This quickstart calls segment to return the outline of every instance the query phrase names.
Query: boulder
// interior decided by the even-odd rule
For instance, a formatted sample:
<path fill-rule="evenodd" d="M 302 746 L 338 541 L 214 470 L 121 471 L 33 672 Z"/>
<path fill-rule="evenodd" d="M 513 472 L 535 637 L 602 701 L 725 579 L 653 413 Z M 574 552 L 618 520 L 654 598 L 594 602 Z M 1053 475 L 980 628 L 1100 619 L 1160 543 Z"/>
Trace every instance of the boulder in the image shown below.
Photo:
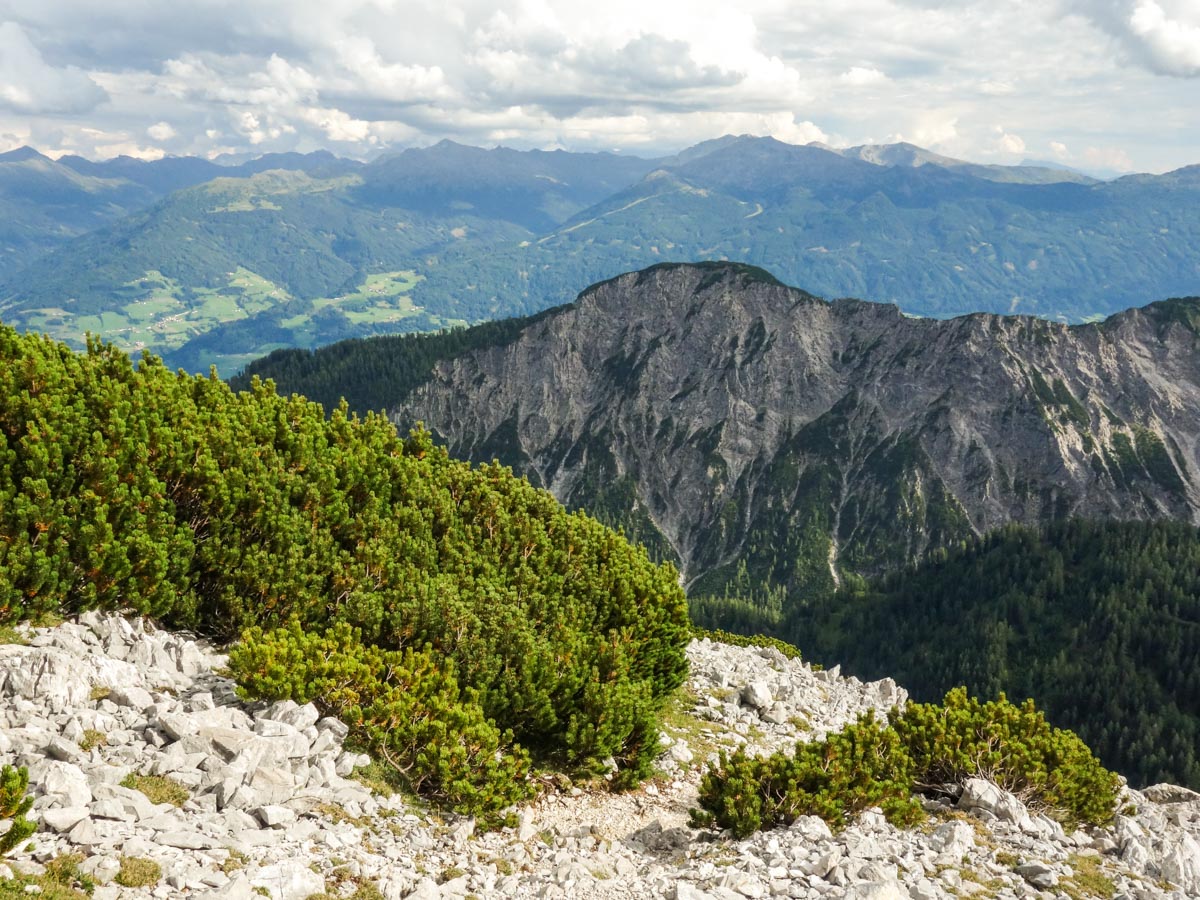
<path fill-rule="evenodd" d="M 755 709 L 762 710 L 769 708 L 774 700 L 770 686 L 766 681 L 756 680 L 745 685 L 741 693 L 741 700 L 745 705 Z"/>
<path fill-rule="evenodd" d="M 326 886 L 324 878 L 307 867 L 294 861 L 286 861 L 263 867 L 251 874 L 251 884 L 255 887 L 265 888 L 274 900 L 305 900 L 315 894 L 324 894 Z"/>
<path fill-rule="evenodd" d="M 1182 833 L 1172 840 L 1166 842 L 1160 865 L 1161 874 L 1164 879 L 1184 890 L 1188 896 L 1200 896 L 1200 846 L 1188 833 Z"/>
<path fill-rule="evenodd" d="M 939 855 L 939 862 L 952 863 L 960 859 L 966 853 L 975 846 L 975 831 L 969 824 L 959 821 L 944 823 L 936 829 L 930 839 L 930 845 Z"/>
<path fill-rule="evenodd" d="M 967 780 L 957 804 L 960 809 L 969 810 L 982 810 L 991 814 L 997 818 L 1019 826 L 1029 820 L 1029 814 L 1023 803 L 1010 793 L 983 779 L 974 778 Z"/>
<path fill-rule="evenodd" d="M 884 881 L 882 882 L 864 882 L 850 886 L 845 895 L 846 900 L 909 900 L 909 892 L 896 881 Z"/>

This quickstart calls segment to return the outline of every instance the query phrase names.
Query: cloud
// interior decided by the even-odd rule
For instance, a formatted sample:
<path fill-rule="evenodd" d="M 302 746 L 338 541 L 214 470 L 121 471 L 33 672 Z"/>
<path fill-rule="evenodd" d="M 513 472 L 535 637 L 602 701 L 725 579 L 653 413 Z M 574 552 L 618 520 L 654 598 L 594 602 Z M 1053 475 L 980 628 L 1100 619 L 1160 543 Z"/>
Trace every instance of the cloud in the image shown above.
<path fill-rule="evenodd" d="M 857 87 L 884 84 L 888 79 L 885 73 L 873 67 L 854 66 L 839 76 L 838 80 L 844 84 Z"/>
<path fill-rule="evenodd" d="M 1192 0 L 1074 0 L 1070 8 L 1094 22 L 1114 37 L 1133 59 L 1158 74 L 1187 78 L 1200 76 L 1200 6 Z"/>
<path fill-rule="evenodd" d="M 1087 147 L 1083 154 L 1084 161 L 1088 167 L 1099 170 L 1112 170 L 1120 172 L 1128 172 L 1133 171 L 1134 167 L 1131 159 L 1126 151 L 1120 148 L 1106 147 Z"/>
<path fill-rule="evenodd" d="M 0 23 L 0 106 L 22 113 L 48 113 L 57 114 L 89 112 L 105 99 L 105 92 L 80 69 L 74 66 L 59 68 L 48 65 L 21 25 L 14 22 Z"/>
<path fill-rule="evenodd" d="M 1026 143 L 1022 138 L 1014 134 L 1008 133 L 1001 130 L 1000 136 L 996 140 L 996 148 L 1002 153 L 1014 155 L 1024 154 L 1026 151 Z"/>
<path fill-rule="evenodd" d="M 1200 11 L 1195 0 L 860 0 L 798 6 L 783 0 L 659 0 L 613 0 L 591 5 L 567 0 L 192 0 L 184 5 L 138 0 L 5 0 L 0 36 L 0 141 L 17 135 L 42 148 L 95 156 L 120 147 L 202 155 L 325 148 L 359 156 L 448 137 L 469 143 L 664 154 L 725 132 L 768 134 L 792 142 L 871 143 L 898 136 L 960 158 L 979 159 L 1059 142 L 1077 149 L 1119 147 L 1138 167 L 1164 169 L 1195 162 L 1200 139 L 1194 97 Z"/>
<path fill-rule="evenodd" d="M 164 142 L 169 140 L 177 135 L 175 129 L 168 123 L 164 121 L 155 124 L 146 129 L 147 135 L 157 141 Z"/>
<path fill-rule="evenodd" d="M 959 137 L 957 116 L 938 110 L 928 110 L 917 114 L 912 118 L 908 131 L 895 134 L 893 139 L 898 142 L 910 142 L 926 148 L 937 148 L 950 143 Z"/>
<path fill-rule="evenodd" d="M 1200 14 L 1193 5 L 1191 17 L 1196 21 L 1185 21 L 1182 16 L 1173 19 L 1155 0 L 1140 0 L 1130 19 L 1131 32 L 1142 42 L 1156 70 L 1166 74 L 1190 77 L 1200 75 Z"/>
<path fill-rule="evenodd" d="M 1068 148 L 1064 143 L 1057 141 L 1050 141 L 1049 146 L 1055 158 L 1061 161 L 1072 160 L 1072 155 Z"/>

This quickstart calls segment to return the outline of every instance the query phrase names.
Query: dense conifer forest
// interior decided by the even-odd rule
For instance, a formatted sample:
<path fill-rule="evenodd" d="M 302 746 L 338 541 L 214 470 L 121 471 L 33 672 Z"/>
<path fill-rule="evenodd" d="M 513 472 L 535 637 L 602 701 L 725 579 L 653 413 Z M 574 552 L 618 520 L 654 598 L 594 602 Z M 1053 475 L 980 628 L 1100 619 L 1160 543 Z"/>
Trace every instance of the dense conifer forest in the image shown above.
<path fill-rule="evenodd" d="M 973 695 L 988 697 L 1004 690 L 1013 699 L 1033 697 L 1055 724 L 1075 730 L 1107 764 L 1141 785 L 1165 781 L 1200 787 L 1200 529 L 1183 523 L 1128 523 L 1067 521 L 1036 530 L 1012 525 L 948 551 L 937 551 L 920 564 L 865 585 L 848 586 L 830 600 L 804 606 L 777 629 L 812 658 L 869 678 L 892 676 L 921 700 L 938 699 L 952 686 L 964 684 Z M 771 622 L 771 609 L 750 601 L 730 608 L 744 613 L 726 627 L 756 627 Z"/>

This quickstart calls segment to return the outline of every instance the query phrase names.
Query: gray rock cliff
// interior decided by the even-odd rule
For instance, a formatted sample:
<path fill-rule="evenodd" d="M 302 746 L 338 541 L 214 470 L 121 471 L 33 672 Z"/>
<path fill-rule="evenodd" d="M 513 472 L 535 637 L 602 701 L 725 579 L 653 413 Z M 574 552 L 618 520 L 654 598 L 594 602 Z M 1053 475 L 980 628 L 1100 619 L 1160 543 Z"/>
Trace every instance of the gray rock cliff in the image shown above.
<path fill-rule="evenodd" d="M 762 271 L 733 264 L 662 265 L 595 285 L 569 306 L 531 322 L 515 341 L 448 360 L 392 413 L 401 426 L 420 420 L 446 439 L 455 455 L 509 463 L 567 503 L 590 509 L 674 558 L 691 587 L 719 591 L 743 559 L 758 582 L 827 589 L 845 571 L 872 573 L 913 559 L 928 549 L 1011 522 L 1031 524 L 1068 516 L 1200 520 L 1200 300 L 1175 300 L 1125 312 L 1100 323 L 1072 327 L 1028 317 L 977 314 L 950 320 L 909 319 L 892 307 L 846 299 L 830 303 L 779 283 Z"/>

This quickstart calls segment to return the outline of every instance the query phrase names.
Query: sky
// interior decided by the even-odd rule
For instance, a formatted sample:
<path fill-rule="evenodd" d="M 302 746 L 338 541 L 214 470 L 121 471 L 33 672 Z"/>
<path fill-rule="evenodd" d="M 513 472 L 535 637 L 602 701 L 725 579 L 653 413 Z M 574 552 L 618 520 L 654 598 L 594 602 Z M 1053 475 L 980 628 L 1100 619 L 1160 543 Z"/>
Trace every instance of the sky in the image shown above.
<path fill-rule="evenodd" d="M 239 154 L 322 149 L 358 158 L 447 138 L 477 146 L 610 151 L 656 157 L 726 133 L 770 135 L 793 144 L 820 141 L 836 146 L 909 141 L 944 154 L 981 162 L 1055 161 L 1086 170 L 1160 172 L 1200 162 L 1200 0 L 643 0 L 187 0 L 0 0 L 0 151 L 28 144 L 54 156 L 72 152 L 88 157 Z"/>

